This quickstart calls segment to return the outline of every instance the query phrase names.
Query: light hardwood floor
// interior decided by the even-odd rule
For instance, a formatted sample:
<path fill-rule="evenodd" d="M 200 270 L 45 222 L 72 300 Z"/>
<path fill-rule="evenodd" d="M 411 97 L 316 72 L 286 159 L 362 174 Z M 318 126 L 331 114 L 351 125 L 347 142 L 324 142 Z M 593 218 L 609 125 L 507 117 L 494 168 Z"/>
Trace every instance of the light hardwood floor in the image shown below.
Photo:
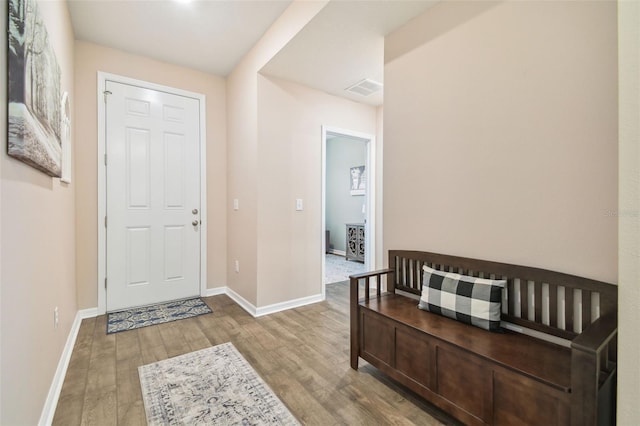
<path fill-rule="evenodd" d="M 362 360 L 358 372 L 349 367 L 349 328 L 348 283 L 327 284 L 327 301 L 254 319 L 227 296 L 216 296 L 203 299 L 213 309 L 213 314 L 114 334 L 106 335 L 106 316 L 84 320 L 79 332 L 54 418 L 53 425 L 146 425 L 137 367 L 143 365 L 226 342 L 231 341 L 303 425 L 358 425 L 401 424 L 435 425 L 455 423 L 452 419 L 386 377 Z"/>

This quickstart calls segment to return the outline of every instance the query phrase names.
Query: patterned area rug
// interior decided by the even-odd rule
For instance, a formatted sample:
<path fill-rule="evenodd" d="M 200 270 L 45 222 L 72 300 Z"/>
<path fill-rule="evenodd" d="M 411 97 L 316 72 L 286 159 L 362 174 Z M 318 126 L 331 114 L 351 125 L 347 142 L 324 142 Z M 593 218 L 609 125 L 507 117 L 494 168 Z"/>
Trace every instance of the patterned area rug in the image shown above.
<path fill-rule="evenodd" d="M 349 275 L 357 274 L 365 272 L 365 265 L 362 263 L 354 261 L 347 261 L 344 256 L 340 256 L 332 254 L 325 254 L 325 284 L 327 284 L 349 280 Z"/>
<path fill-rule="evenodd" d="M 290 412 L 231 343 L 225 343 L 220 345 L 139 367 L 139 374 L 148 425 L 300 425 Z"/>
<path fill-rule="evenodd" d="M 174 301 L 146 307 L 134 308 L 118 312 L 108 313 L 107 324 L 107 334 L 119 332 L 177 320 L 184 319 L 200 315 L 211 313 L 213 311 L 199 298 L 193 298 L 193 299 Z"/>

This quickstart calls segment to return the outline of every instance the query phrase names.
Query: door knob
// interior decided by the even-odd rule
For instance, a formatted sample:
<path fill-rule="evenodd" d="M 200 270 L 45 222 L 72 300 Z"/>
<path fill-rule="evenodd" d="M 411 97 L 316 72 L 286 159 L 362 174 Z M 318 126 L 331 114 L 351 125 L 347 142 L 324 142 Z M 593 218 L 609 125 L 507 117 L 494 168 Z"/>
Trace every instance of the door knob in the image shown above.
<path fill-rule="evenodd" d="M 198 214 L 198 209 L 193 209 L 192 212 L 193 215 Z"/>
<path fill-rule="evenodd" d="M 199 221 L 198 220 L 194 220 L 192 223 L 193 226 L 197 226 L 199 223 Z"/>

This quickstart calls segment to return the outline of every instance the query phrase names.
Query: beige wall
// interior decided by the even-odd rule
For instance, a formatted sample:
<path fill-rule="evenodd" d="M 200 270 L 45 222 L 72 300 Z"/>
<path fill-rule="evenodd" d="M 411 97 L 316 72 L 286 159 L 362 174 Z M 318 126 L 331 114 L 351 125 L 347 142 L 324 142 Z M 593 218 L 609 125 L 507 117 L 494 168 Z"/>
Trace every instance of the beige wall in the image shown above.
<path fill-rule="evenodd" d="M 209 288 L 226 286 L 226 188 L 227 184 L 226 141 L 226 107 L 225 80 L 216 76 L 85 42 L 77 41 L 75 45 L 76 58 L 75 63 L 77 103 L 83 107 L 76 110 L 76 133 L 78 142 L 75 147 L 76 171 L 77 254 L 78 303 L 81 308 L 97 307 L 97 196 L 97 72 L 101 71 L 203 94 L 206 98 L 207 174 L 207 222 L 208 226 L 207 283 Z"/>
<path fill-rule="evenodd" d="M 228 153 L 227 161 L 228 169 L 228 219 L 227 224 L 228 240 L 228 285 L 231 290 L 253 305 L 257 307 L 258 281 L 258 204 L 258 141 L 257 137 L 258 109 L 258 73 L 298 32 L 306 24 L 326 5 L 326 0 L 310 2 L 293 2 L 237 66 L 227 79 L 227 123 L 228 135 L 227 139 Z M 233 199 L 239 199 L 239 210 L 233 211 Z M 238 259 L 240 266 L 240 273 L 235 272 L 234 263 Z"/>
<path fill-rule="evenodd" d="M 322 240 L 324 236 L 324 225 L 322 221 L 322 144 L 321 129 L 323 125 L 375 135 L 377 112 L 375 107 L 350 101 L 283 80 L 259 76 L 258 81 L 258 203 L 257 237 L 258 277 L 257 306 L 261 307 L 300 298 L 322 294 Z M 303 211 L 295 211 L 295 201 L 298 197 L 303 199 Z"/>
<path fill-rule="evenodd" d="M 229 237 L 227 241 L 228 262 L 227 266 L 228 284 L 229 288 L 254 305 L 256 301 L 257 253 L 257 194 L 256 190 L 257 142 L 257 78 L 254 70 L 248 64 L 242 64 L 227 78 L 227 126 L 228 130 L 227 145 L 227 158 L 228 176 L 227 201 L 228 211 L 227 230 Z M 239 210 L 233 210 L 233 199 L 239 200 Z M 239 261 L 239 273 L 235 273 L 234 262 Z"/>
<path fill-rule="evenodd" d="M 68 186 L 6 155 L 6 53 L 3 53 L 0 65 L 1 86 L 0 105 L 0 137 L 3 141 L 0 156 L 1 180 L 1 241 L 2 253 L 0 265 L 1 277 L 1 305 L 0 309 L 1 345 L 1 408 L 0 425 L 32 425 L 38 422 L 61 354 L 77 311 L 75 269 L 75 221 L 74 198 L 75 180 Z M 38 2 L 45 23 L 62 72 L 61 89 L 69 92 L 71 110 L 75 109 L 77 101 L 74 96 L 74 42 L 66 2 Z M 7 10 L 5 2 L 0 12 L 2 45 L 7 46 L 6 32 Z M 56 305 L 59 309 L 59 327 L 54 329 L 53 312 Z M 73 144 L 77 139 L 72 135 Z"/>
<path fill-rule="evenodd" d="M 638 328 L 640 321 L 640 144 L 640 5 L 637 1 L 621 1 L 619 5 L 619 68 L 620 82 L 619 97 L 620 152 L 619 191 L 620 195 L 619 208 L 619 315 L 618 425 L 631 425 L 640 424 L 640 371 L 638 367 L 640 350 L 640 332 Z"/>
<path fill-rule="evenodd" d="M 534 266 L 571 273 L 615 283 L 617 279 L 617 59 L 616 3 L 611 1 L 581 2 L 509 2 L 479 5 L 469 2 L 442 2 L 388 37 L 388 60 L 385 65 L 384 238 L 385 248 L 419 249 Z"/>

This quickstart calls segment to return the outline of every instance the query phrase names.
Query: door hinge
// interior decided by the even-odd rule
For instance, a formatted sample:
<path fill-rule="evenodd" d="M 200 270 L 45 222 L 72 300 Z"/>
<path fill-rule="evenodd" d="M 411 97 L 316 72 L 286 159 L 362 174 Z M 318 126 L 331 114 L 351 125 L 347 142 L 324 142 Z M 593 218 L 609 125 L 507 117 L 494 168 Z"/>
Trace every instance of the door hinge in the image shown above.
<path fill-rule="evenodd" d="M 106 104 L 107 100 L 107 96 L 112 94 L 112 92 L 107 90 L 106 89 L 103 93 L 104 97 L 104 101 Z"/>
<path fill-rule="evenodd" d="M 107 287 L 107 279 L 105 276 L 104 284 L 105 290 Z"/>
<path fill-rule="evenodd" d="M 104 225 L 106 229 L 107 226 L 107 216 L 105 216 L 104 221 Z"/>
<path fill-rule="evenodd" d="M 105 152 L 104 157 L 104 164 L 106 167 L 107 163 L 107 155 Z"/>

